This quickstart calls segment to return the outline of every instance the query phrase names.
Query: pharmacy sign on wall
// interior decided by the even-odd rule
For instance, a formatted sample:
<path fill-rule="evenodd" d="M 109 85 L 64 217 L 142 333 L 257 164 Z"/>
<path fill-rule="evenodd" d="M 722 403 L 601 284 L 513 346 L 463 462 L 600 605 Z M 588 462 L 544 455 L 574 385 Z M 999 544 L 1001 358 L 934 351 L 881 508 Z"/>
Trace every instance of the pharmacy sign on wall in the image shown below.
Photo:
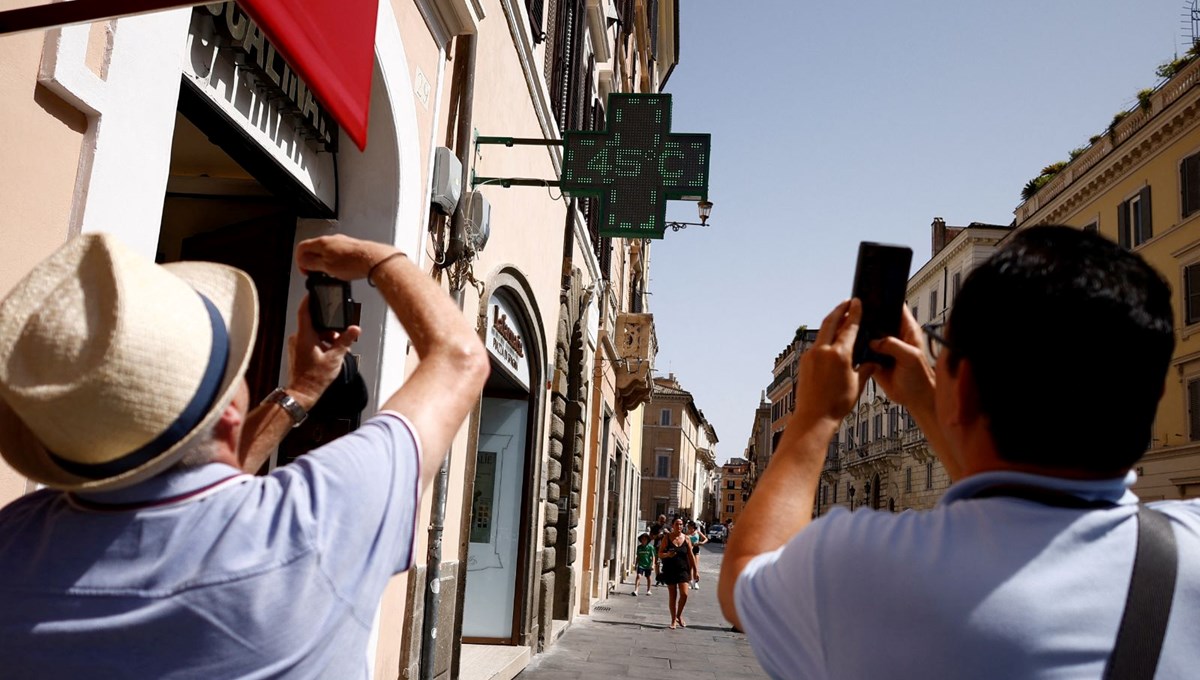
<path fill-rule="evenodd" d="M 707 200 L 711 135 L 671 133 L 671 96 L 667 94 L 610 94 L 607 108 L 607 128 L 603 131 L 569 131 L 565 133 L 561 189 L 575 196 L 596 196 L 600 204 L 600 235 L 627 238 L 662 238 L 666 227 L 666 200 Z"/>

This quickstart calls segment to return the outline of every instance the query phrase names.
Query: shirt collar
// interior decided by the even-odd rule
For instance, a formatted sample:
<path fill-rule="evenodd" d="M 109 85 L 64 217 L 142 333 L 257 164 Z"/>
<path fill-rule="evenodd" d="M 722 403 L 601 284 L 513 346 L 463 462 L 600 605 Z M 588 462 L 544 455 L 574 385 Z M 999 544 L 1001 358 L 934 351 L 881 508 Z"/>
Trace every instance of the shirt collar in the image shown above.
<path fill-rule="evenodd" d="M 92 503 L 117 505 L 150 502 L 184 495 L 234 476 L 240 473 L 239 469 L 224 463 L 210 463 L 201 466 L 184 468 L 174 468 L 133 485 L 109 491 L 75 492 L 76 496 Z"/>
<path fill-rule="evenodd" d="M 1098 480 L 1081 480 L 1011 471 L 997 471 L 978 473 L 953 484 L 937 503 L 943 505 L 974 496 L 987 487 L 1016 485 L 1029 486 L 1070 494 L 1087 501 L 1109 501 L 1122 505 L 1138 503 L 1138 499 L 1131 489 L 1138 476 L 1131 469 L 1125 476 Z"/>

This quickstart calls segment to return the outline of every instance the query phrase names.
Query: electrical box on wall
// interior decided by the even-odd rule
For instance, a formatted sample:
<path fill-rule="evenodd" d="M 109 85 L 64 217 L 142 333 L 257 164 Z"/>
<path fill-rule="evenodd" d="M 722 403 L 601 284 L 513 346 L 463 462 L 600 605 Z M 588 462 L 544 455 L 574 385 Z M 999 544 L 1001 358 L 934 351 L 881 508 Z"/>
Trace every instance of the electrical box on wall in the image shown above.
<path fill-rule="evenodd" d="M 465 215 L 467 219 L 466 229 L 474 251 L 478 252 L 483 250 L 490 236 L 490 204 L 482 194 L 476 191 L 466 192 L 464 197 L 465 205 Z"/>
<path fill-rule="evenodd" d="M 451 150 L 445 147 L 437 147 L 435 153 L 431 198 L 432 202 L 444 214 L 451 214 L 456 207 L 462 192 L 462 165 Z"/>

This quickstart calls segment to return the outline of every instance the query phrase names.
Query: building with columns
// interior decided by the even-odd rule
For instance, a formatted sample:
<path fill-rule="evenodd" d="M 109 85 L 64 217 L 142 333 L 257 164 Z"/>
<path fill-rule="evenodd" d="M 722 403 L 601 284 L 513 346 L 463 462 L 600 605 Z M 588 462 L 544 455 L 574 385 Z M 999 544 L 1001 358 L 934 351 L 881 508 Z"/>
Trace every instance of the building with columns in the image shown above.
<path fill-rule="evenodd" d="M 871 379 L 830 443 L 817 492 L 814 515 L 823 514 L 836 504 L 851 509 L 862 506 L 895 511 L 932 508 L 951 481 L 925 438 L 904 408 L 892 402 Z M 934 218 L 931 227 L 931 257 L 909 278 L 905 300 L 920 324 L 944 320 L 963 279 L 975 265 L 987 258 L 1011 231 L 1011 227 L 973 223 L 963 227 L 949 227 L 942 218 Z"/>

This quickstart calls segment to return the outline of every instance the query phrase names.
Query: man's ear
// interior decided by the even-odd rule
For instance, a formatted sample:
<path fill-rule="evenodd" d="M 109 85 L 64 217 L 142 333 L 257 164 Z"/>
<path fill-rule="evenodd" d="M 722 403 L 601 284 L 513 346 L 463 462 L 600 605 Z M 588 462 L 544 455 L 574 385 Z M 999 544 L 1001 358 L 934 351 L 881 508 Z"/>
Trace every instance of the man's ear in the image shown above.
<path fill-rule="evenodd" d="M 246 417 L 239 408 L 236 399 L 228 404 L 223 411 L 214 429 L 215 438 L 233 451 L 237 451 L 242 428 Z"/>
<path fill-rule="evenodd" d="M 967 427 L 973 425 L 985 415 L 981 412 L 978 390 L 973 367 L 969 359 L 961 358 L 958 363 L 954 384 L 955 396 L 955 407 L 954 420 L 961 427 Z"/>

